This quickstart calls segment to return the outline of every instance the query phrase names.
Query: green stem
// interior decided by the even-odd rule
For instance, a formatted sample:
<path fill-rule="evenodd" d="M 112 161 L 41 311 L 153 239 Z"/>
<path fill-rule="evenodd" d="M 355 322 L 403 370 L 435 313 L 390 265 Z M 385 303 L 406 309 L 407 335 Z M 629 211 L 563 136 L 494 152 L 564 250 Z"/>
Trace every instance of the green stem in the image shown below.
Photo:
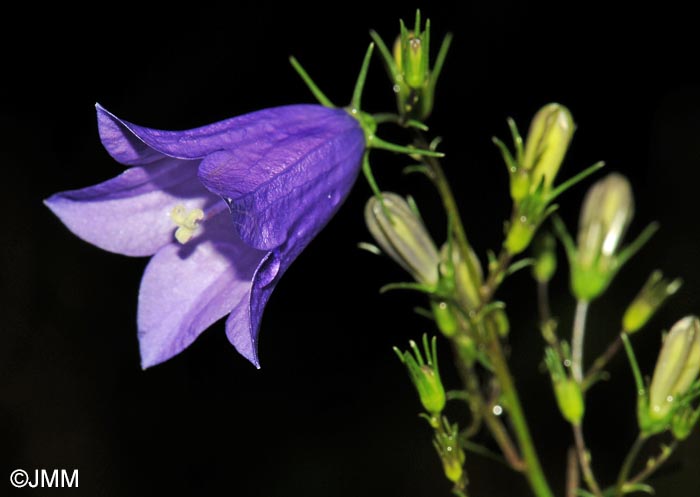
<path fill-rule="evenodd" d="M 551 313 L 551 309 L 549 301 L 549 293 L 548 282 L 537 281 L 537 296 L 538 308 L 541 326 L 546 326 L 550 322 L 552 318 Z"/>
<path fill-rule="evenodd" d="M 424 156 L 423 161 L 428 166 L 429 172 L 429 177 L 438 191 L 448 218 L 451 224 L 451 228 L 462 260 L 466 265 L 471 281 L 479 281 L 479 272 L 474 266 L 472 258 L 470 254 L 470 246 L 468 240 L 454 196 L 449 183 L 445 175 L 440 162 L 436 157 Z M 413 130 L 414 142 L 415 146 L 420 149 L 427 149 L 431 147 L 422 134 L 417 130 Z"/>
<path fill-rule="evenodd" d="M 670 445 L 662 447 L 661 453 L 655 458 L 649 460 L 644 470 L 643 470 L 629 480 L 628 484 L 636 484 L 644 481 L 652 475 L 671 455 L 678 446 L 678 441 L 674 440 Z"/>
<path fill-rule="evenodd" d="M 494 415 L 492 411 L 488 410 L 484 415 L 484 419 L 488 428 L 498 445 L 509 466 L 515 471 L 522 472 L 526 469 L 524 462 L 518 453 L 507 431 L 499 419 Z M 485 409 L 490 409 L 487 404 Z"/>
<path fill-rule="evenodd" d="M 501 282 L 511 260 L 512 256 L 507 250 L 502 249 L 499 255 L 495 266 L 489 270 L 487 280 L 482 287 L 482 301 L 484 304 L 490 302 L 494 294 Z"/>
<path fill-rule="evenodd" d="M 468 401 L 472 415 L 472 422 L 465 432 L 465 440 L 474 435 L 480 427 L 482 419 L 499 446 L 508 466 L 514 470 L 520 472 L 524 471 L 524 463 L 517 450 L 508 432 L 500 419 L 494 415 L 491 406 L 484 400 L 474 369 L 465 364 L 457 350 L 458 346 L 453 340 L 452 344 L 455 352 L 455 359 L 461 379 L 467 390 Z"/>
<path fill-rule="evenodd" d="M 552 317 L 549 299 L 549 286 L 548 282 L 543 282 L 537 281 L 537 295 L 538 309 L 542 334 L 546 341 L 555 351 L 562 362 L 565 360 L 565 355 L 560 342 L 557 336 L 556 327 L 556 322 Z"/>
<path fill-rule="evenodd" d="M 569 447 L 567 454 L 567 467 L 566 490 L 566 497 L 576 497 L 576 493 L 579 487 L 580 481 L 580 476 L 575 447 Z"/>
<path fill-rule="evenodd" d="M 623 497 L 623 489 L 633 465 L 646 439 L 647 438 L 640 434 L 636 439 L 626 457 L 621 468 L 616 484 L 614 497 Z"/>
<path fill-rule="evenodd" d="M 574 435 L 576 451 L 577 452 L 580 468 L 587 485 L 593 494 L 597 497 L 602 497 L 603 495 L 595 477 L 590 462 L 590 455 L 586 447 L 581 424 L 572 425 Z"/>
<path fill-rule="evenodd" d="M 616 355 L 623 343 L 621 336 L 623 332 L 622 331 L 608 347 L 602 355 L 597 358 L 592 366 L 585 375 L 583 382 L 583 390 L 585 391 L 590 388 L 595 381 L 597 376 L 615 355 Z"/>
<path fill-rule="evenodd" d="M 582 384 L 583 380 L 583 354 L 585 330 L 586 319 L 588 308 L 588 301 L 578 300 L 576 308 L 572 336 L 572 376 L 577 383 Z"/>
<path fill-rule="evenodd" d="M 525 464 L 524 472 L 534 494 L 538 497 L 554 497 L 540 464 L 521 405 L 519 397 L 513 381 L 496 331 L 489 327 L 489 356 L 492 361 L 495 375 L 498 379 L 513 427 Z"/>
<path fill-rule="evenodd" d="M 524 471 L 533 492 L 538 497 L 554 497 L 541 467 L 517 393 L 496 331 L 490 328 L 489 346 L 495 374 L 502 389 L 503 397 L 507 404 L 510 417 L 525 464 Z M 470 248 L 453 193 L 439 161 L 435 157 L 424 156 L 423 160 L 429 169 L 429 176 L 436 187 L 443 202 L 458 249 L 466 266 L 472 281 L 479 281 L 478 272 L 474 266 L 470 253 Z M 415 143 L 418 148 L 425 149 L 428 144 L 422 134 L 417 130 L 413 130 Z M 490 274 L 489 280 L 490 284 L 486 293 L 490 299 L 498 284 L 498 278 L 494 275 Z M 499 267 L 502 272 L 507 266 L 509 259 L 507 255 L 499 258 Z"/>

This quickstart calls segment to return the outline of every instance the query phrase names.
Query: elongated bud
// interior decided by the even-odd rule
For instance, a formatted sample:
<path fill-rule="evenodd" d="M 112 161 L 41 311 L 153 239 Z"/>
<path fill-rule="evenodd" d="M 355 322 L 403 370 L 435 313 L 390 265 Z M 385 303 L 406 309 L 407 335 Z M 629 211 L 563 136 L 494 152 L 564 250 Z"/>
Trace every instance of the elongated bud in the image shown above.
<path fill-rule="evenodd" d="M 669 297 L 678 291 L 683 282 L 679 278 L 672 281 L 665 279 L 660 271 L 654 271 L 649 278 L 642 289 L 629 306 L 624 314 L 622 322 L 623 330 L 627 333 L 634 333 L 644 326 L 665 301 Z"/>
<path fill-rule="evenodd" d="M 424 358 L 418 346 L 414 341 L 410 341 L 411 351 L 402 352 L 394 346 L 394 350 L 402 363 L 406 366 L 412 381 L 419 395 L 421 403 L 427 412 L 431 414 L 432 419 L 437 419 L 444 408 L 446 401 L 446 395 L 440 377 L 437 360 L 436 343 L 436 337 L 433 338 L 429 346 L 427 335 L 423 335 Z"/>
<path fill-rule="evenodd" d="M 570 143 L 575 129 L 575 125 L 571 114 L 567 108 L 557 103 L 550 103 L 539 110 L 532 120 L 525 145 L 522 167 L 526 170 L 531 171 L 531 190 L 543 183 L 545 191 L 549 191 L 557 174 Z"/>
<path fill-rule="evenodd" d="M 412 89 L 421 89 L 426 83 L 429 76 L 428 67 L 428 55 L 424 49 L 424 39 L 425 33 L 417 33 L 413 31 L 404 31 L 405 27 L 401 35 L 397 38 L 394 47 L 394 56 L 397 67 L 403 73 L 406 84 Z"/>
<path fill-rule="evenodd" d="M 590 301 L 604 291 L 617 269 L 617 252 L 633 216 L 634 204 L 631 187 L 627 179 L 620 174 L 612 173 L 592 186 L 587 193 L 582 208 L 579 224 L 576 258 L 572 284 L 575 295 L 580 299 Z"/>
<path fill-rule="evenodd" d="M 420 218 L 403 198 L 393 193 L 382 193 L 382 200 L 376 197 L 370 198 L 366 205 L 365 212 L 365 222 L 371 234 L 382 249 L 395 261 L 411 274 L 416 281 L 433 286 L 438 283 L 438 269 L 440 258 L 436 247 Z"/>
<path fill-rule="evenodd" d="M 612 173 L 592 186 L 586 195 L 580 216 L 578 238 L 579 259 L 581 264 L 587 267 L 594 264 L 602 259 L 609 258 L 615 254 L 622 241 L 634 213 L 634 202 L 631 187 L 628 180 L 620 174 Z"/>
<path fill-rule="evenodd" d="M 532 269 L 533 278 L 540 283 L 546 283 L 550 281 L 556 271 L 557 264 L 556 251 L 556 241 L 554 235 L 548 231 L 542 231 L 535 239 L 533 245 L 533 252 L 535 263 Z"/>
<path fill-rule="evenodd" d="M 696 316 L 687 316 L 676 323 L 666 337 L 659 355 L 654 372 L 649 392 L 649 417 L 654 422 L 667 419 L 672 412 L 672 408 L 677 397 L 686 393 L 696 379 L 700 370 L 700 322 Z"/>
<path fill-rule="evenodd" d="M 454 287 L 457 293 L 459 300 L 470 310 L 478 308 L 481 302 L 480 289 L 483 282 L 483 273 L 480 262 L 473 250 L 469 247 L 468 261 L 463 260 L 459 250 L 454 246 L 447 243 L 441 247 L 441 267 L 443 272 L 443 276 L 447 277 L 451 274 L 454 279 Z M 445 269 L 451 267 L 451 273 Z"/>

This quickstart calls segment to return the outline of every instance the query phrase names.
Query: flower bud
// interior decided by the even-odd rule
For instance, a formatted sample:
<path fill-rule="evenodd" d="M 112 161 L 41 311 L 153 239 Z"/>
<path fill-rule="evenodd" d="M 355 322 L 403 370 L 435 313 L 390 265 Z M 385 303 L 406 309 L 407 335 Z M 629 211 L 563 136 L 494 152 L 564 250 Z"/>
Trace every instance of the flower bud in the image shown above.
<path fill-rule="evenodd" d="M 557 264 L 556 253 L 556 241 L 552 233 L 548 231 L 542 231 L 535 239 L 533 246 L 533 253 L 535 262 L 532 271 L 533 277 L 540 283 L 546 283 L 550 281 L 556 271 Z"/>
<path fill-rule="evenodd" d="M 454 285 L 459 301 L 463 303 L 467 309 L 473 310 L 479 307 L 481 302 L 480 289 L 483 282 L 483 273 L 480 262 L 473 250 L 469 246 L 468 261 L 463 259 L 459 250 L 454 246 L 447 243 L 441 247 L 441 263 L 440 267 L 444 277 L 448 277 L 452 276 L 454 280 Z"/>
<path fill-rule="evenodd" d="M 581 385 L 567 375 L 559 357 L 551 347 L 546 348 L 545 363 L 550 373 L 551 378 L 556 401 L 562 415 L 566 420 L 575 425 L 579 424 L 583 418 L 585 406 Z"/>
<path fill-rule="evenodd" d="M 465 454 L 459 442 L 459 430 L 456 424 L 450 425 L 446 419 L 443 419 L 444 428 L 436 433 L 433 443 L 443 464 L 443 468 L 446 478 L 456 484 L 464 483 L 465 476 L 463 467 L 465 459 Z"/>
<path fill-rule="evenodd" d="M 572 379 L 567 378 L 554 383 L 555 396 L 561 413 L 566 420 L 575 425 L 579 424 L 583 418 L 584 410 L 584 401 L 580 385 Z"/>
<path fill-rule="evenodd" d="M 378 47 L 392 82 L 394 91 L 396 95 L 399 114 L 403 122 L 410 120 L 424 120 L 432 113 L 436 84 L 451 41 L 451 36 L 447 35 L 444 39 L 441 46 L 434 67 L 430 67 L 430 21 L 428 20 L 422 26 L 420 12 L 417 11 L 413 30 L 409 30 L 402 21 L 400 25 L 400 34 L 394 44 L 391 52 L 376 32 L 371 32 L 371 36 Z"/>
<path fill-rule="evenodd" d="M 697 424 L 700 419 L 700 408 L 694 409 L 689 405 L 684 405 L 673 416 L 671 422 L 671 431 L 674 437 L 678 440 L 685 440 L 691 433 L 693 429 Z"/>
<path fill-rule="evenodd" d="M 442 301 L 431 301 L 431 307 L 433 311 L 433 317 L 438 328 L 446 337 L 450 338 L 455 336 L 459 329 L 459 320 L 457 319 L 456 312 L 453 306 L 446 302 Z"/>
<path fill-rule="evenodd" d="M 665 338 L 664 342 L 657 361 L 649 391 L 649 417 L 652 422 L 658 422 L 667 419 L 672 412 L 675 400 L 687 392 L 696 379 L 700 370 L 700 322 L 696 316 L 687 316 L 676 323 Z"/>
<path fill-rule="evenodd" d="M 394 346 L 394 350 L 402 362 L 407 368 L 412 381 L 418 393 L 422 405 L 433 417 L 437 417 L 445 407 L 446 397 L 444 389 L 442 385 L 438 368 L 436 346 L 436 338 L 434 336 L 429 346 L 427 335 L 423 335 L 424 359 L 418 346 L 413 340 L 409 341 L 413 354 L 409 351 L 402 352 Z"/>
<path fill-rule="evenodd" d="M 420 218 L 403 198 L 393 193 L 383 193 L 381 201 L 378 197 L 371 197 L 365 207 L 365 222 L 371 234 L 382 249 L 395 261 L 413 276 L 416 281 L 428 285 L 435 286 L 438 281 L 438 269 L 440 258 L 436 247 Z"/>
<path fill-rule="evenodd" d="M 679 278 L 672 281 L 665 279 L 660 271 L 654 271 L 649 278 L 639 293 L 627 309 L 623 317 L 622 324 L 623 330 L 627 333 L 634 333 L 644 326 L 657 310 L 669 296 L 673 295 L 680 287 L 682 282 Z"/>
<path fill-rule="evenodd" d="M 627 179 L 620 174 L 612 173 L 592 186 L 586 194 L 580 216 L 576 258 L 574 262 L 572 285 L 575 294 L 579 299 L 590 301 L 604 291 L 618 268 L 616 254 L 633 216 L 634 204 L 631 187 Z"/>
<path fill-rule="evenodd" d="M 398 69 L 403 73 L 406 84 L 412 89 L 421 89 L 425 84 L 429 75 L 428 70 L 428 55 L 425 51 L 423 37 L 426 33 L 416 33 L 412 31 L 405 31 L 396 39 L 393 52 L 395 61 Z"/>
<path fill-rule="evenodd" d="M 550 189 L 560 167 L 573 135 L 575 127 L 571 114 L 567 108 L 557 103 L 550 103 L 539 110 L 532 120 L 525 145 L 522 167 L 531 172 L 530 190 L 535 190 L 542 181 L 546 192 Z"/>
<path fill-rule="evenodd" d="M 526 249 L 530 244 L 539 224 L 539 219 L 535 223 L 525 215 L 521 215 L 512 221 L 508 226 L 507 234 L 504 243 L 505 248 L 511 256 L 517 255 Z"/>

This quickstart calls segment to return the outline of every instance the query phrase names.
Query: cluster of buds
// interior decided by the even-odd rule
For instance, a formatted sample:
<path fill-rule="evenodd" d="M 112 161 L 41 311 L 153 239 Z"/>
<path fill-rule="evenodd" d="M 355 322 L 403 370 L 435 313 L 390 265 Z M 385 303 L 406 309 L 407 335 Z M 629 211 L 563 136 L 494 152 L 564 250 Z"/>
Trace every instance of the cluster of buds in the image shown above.
<path fill-rule="evenodd" d="M 370 197 L 365 208 L 365 222 L 374 239 L 381 249 L 412 276 L 420 290 L 430 295 L 433 314 L 438 327 L 444 335 L 451 338 L 455 336 L 460 328 L 464 329 L 467 325 L 465 316 L 457 310 L 455 303 L 468 311 L 476 309 L 480 306 L 480 289 L 483 278 L 481 267 L 478 259 L 470 247 L 466 259 L 449 239 L 439 250 L 427 230 L 414 203 L 394 193 L 384 192 L 377 196 Z"/>
<path fill-rule="evenodd" d="M 430 20 L 426 21 L 425 26 L 421 28 L 421 20 L 420 11 L 417 11 L 413 30 L 409 30 L 401 20 L 400 25 L 400 35 L 396 40 L 392 51 L 390 51 L 379 35 L 372 30 L 371 36 L 379 49 L 383 59 L 397 99 L 397 105 L 402 122 L 407 122 L 412 120 L 423 121 L 432 113 L 436 84 L 451 42 L 451 34 L 446 35 L 440 48 L 434 67 L 430 68 Z"/>
<path fill-rule="evenodd" d="M 429 422 L 435 433 L 433 443 L 442 462 L 445 475 L 453 483 L 457 489 L 463 489 L 466 484 L 466 476 L 464 470 L 465 454 L 460 442 L 458 424 L 451 424 L 442 414 L 446 401 L 446 396 L 439 374 L 435 336 L 429 343 L 427 335 L 423 335 L 422 343 L 423 347 L 423 353 L 414 341 L 409 341 L 411 350 L 402 352 L 394 346 L 394 351 L 407 369 L 412 382 L 418 393 L 421 404 L 427 413 L 422 415 Z"/>
<path fill-rule="evenodd" d="M 512 256 L 520 253 L 529 246 L 538 227 L 557 207 L 551 203 L 567 189 L 602 166 L 602 162 L 593 166 L 555 188 L 554 182 L 575 131 L 575 126 L 571 114 L 567 108 L 557 103 L 550 103 L 539 110 L 532 120 L 526 140 L 523 145 L 523 140 L 514 121 L 509 118 L 508 123 L 510 127 L 515 151 L 514 155 L 501 140 L 494 138 L 494 142 L 499 148 L 508 169 L 510 180 L 510 192 L 513 203 L 513 216 L 507 227 L 504 247 Z"/>
<path fill-rule="evenodd" d="M 700 395 L 700 381 L 698 377 L 700 370 L 700 320 L 695 316 L 688 316 L 676 322 L 665 338 L 654 371 L 648 393 L 644 389 L 639 398 L 638 414 L 640 427 L 643 434 L 650 435 L 669 429 L 679 439 L 686 438 L 700 417 L 700 408 L 695 409 L 692 404 Z"/>

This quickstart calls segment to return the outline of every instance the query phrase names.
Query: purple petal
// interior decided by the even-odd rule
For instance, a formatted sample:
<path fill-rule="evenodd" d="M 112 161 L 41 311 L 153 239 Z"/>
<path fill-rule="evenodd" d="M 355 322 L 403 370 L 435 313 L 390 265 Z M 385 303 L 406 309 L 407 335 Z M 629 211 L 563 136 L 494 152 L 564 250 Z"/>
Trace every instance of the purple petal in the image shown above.
<path fill-rule="evenodd" d="M 270 251 L 261 261 L 253 277 L 253 281 L 265 281 L 267 285 L 257 285 L 253 293 L 249 292 L 248 297 L 237 304 L 232 310 L 226 324 L 226 332 L 230 342 L 234 345 L 238 352 L 246 358 L 258 368 L 260 367 L 258 356 L 258 339 L 260 324 L 265 306 L 277 282 L 276 277 L 279 271 L 279 260 Z"/>
<path fill-rule="evenodd" d="M 96 105 L 99 131 L 104 146 L 117 161 L 129 165 L 145 165 L 164 156 L 186 159 L 200 159 L 213 152 L 228 149 L 233 149 L 262 140 L 282 141 L 288 131 L 298 126 L 304 127 L 309 120 L 328 118 L 329 109 L 316 105 L 297 105 L 271 108 L 236 117 L 198 128 L 182 131 L 165 131 L 147 128 L 119 119 L 99 105 Z"/>
<path fill-rule="evenodd" d="M 171 358 L 188 346 L 208 327 L 235 308 L 245 308 L 248 304 L 253 274 L 265 254 L 246 245 L 236 236 L 230 225 L 230 220 L 226 214 L 221 214 L 206 222 L 202 234 L 185 245 L 169 244 L 162 248 L 150 261 L 143 276 L 139 297 L 138 317 L 139 339 L 143 367 L 147 368 Z"/>
<path fill-rule="evenodd" d="M 313 111 L 306 116 L 306 108 L 294 110 L 305 115 L 307 120 L 302 125 L 298 114 L 288 122 L 281 115 L 277 128 L 264 138 L 233 150 L 221 151 L 207 156 L 200 165 L 200 179 L 207 188 L 228 200 L 235 225 L 244 241 L 259 249 L 271 250 L 282 245 L 290 238 L 311 239 L 327 222 L 347 195 L 356 178 L 364 149 L 364 135 L 357 121 L 343 110 L 311 107 Z"/>
<path fill-rule="evenodd" d="M 132 256 L 149 256 L 173 240 L 175 226 L 169 214 L 176 205 L 183 205 L 188 209 L 201 208 L 206 212 L 223 207 L 220 198 L 207 191 L 197 179 L 197 162 L 164 158 L 148 166 L 130 168 L 111 180 L 84 189 L 60 192 L 47 199 L 45 203 L 73 233 L 92 244 L 109 251 Z"/>

